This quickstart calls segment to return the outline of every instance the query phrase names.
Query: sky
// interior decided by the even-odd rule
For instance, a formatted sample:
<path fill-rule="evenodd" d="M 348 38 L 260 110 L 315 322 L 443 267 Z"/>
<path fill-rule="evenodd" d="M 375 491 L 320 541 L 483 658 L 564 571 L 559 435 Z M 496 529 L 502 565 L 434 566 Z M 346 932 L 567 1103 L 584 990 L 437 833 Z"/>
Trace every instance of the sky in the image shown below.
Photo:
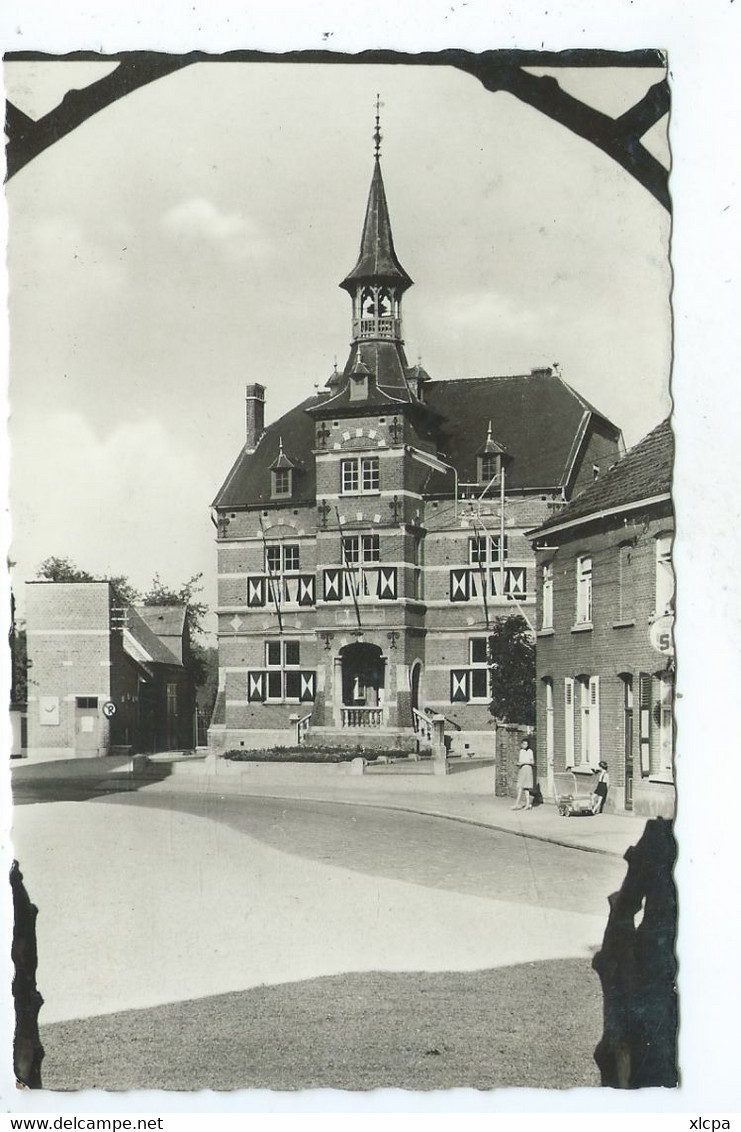
<path fill-rule="evenodd" d="M 10 351 L 11 518 L 16 590 L 48 555 L 66 556 L 93 574 L 123 574 L 145 589 L 155 574 L 174 587 L 198 572 L 204 574 L 204 599 L 214 609 L 216 562 L 210 505 L 244 441 L 244 385 L 265 384 L 268 421 L 320 387 L 350 349 L 350 303 L 338 284 L 356 260 L 372 167 L 375 99 L 381 93 L 382 164 L 397 253 L 416 284 L 403 299 L 406 352 L 435 379 L 517 373 L 558 361 L 564 379 L 616 423 L 630 446 L 667 415 L 671 345 L 669 223 L 666 211 L 603 152 L 504 92 L 492 96 L 474 78 L 448 67 L 201 63 L 142 88 L 97 115 L 28 164 L 7 184 Z M 109 64 L 6 63 L 5 82 L 9 98 L 34 118 L 52 108 L 70 86 L 83 85 L 111 69 Z M 662 71 L 605 68 L 551 71 L 568 91 L 613 116 L 631 107 Z M 666 165 L 668 161 L 665 118 L 644 141 Z"/>

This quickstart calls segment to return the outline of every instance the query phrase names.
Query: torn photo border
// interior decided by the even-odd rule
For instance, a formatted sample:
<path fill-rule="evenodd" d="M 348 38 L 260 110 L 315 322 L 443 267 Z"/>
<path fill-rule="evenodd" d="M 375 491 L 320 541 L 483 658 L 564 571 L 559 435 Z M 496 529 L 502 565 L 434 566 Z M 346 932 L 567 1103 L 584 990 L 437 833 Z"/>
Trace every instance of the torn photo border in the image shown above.
<path fill-rule="evenodd" d="M 661 202 L 661 194 L 662 190 L 660 186 L 659 187 L 656 182 L 656 184 L 653 189 L 649 189 L 649 190 L 655 198 L 655 199 L 660 200 L 660 204 Z M 643 173 L 642 171 L 640 175 L 641 179 L 646 177 L 646 172 L 644 168 Z M 656 112 L 656 107 L 654 104 L 652 112 Z M 641 180 L 641 184 L 642 182 L 645 188 L 646 187 L 645 182 L 646 181 Z M 656 94 L 655 94 L 651 97 L 656 98 Z M 636 125 L 635 121 L 633 125 Z M 628 123 L 625 124 L 628 125 Z M 614 159 L 617 160 L 617 158 Z"/>

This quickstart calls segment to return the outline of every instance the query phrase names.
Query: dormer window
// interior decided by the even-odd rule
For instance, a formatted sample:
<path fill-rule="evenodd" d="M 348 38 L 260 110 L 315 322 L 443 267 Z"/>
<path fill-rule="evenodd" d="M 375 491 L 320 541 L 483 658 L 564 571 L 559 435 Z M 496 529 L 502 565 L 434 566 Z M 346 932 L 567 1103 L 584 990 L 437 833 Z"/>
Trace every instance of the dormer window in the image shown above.
<path fill-rule="evenodd" d="M 292 491 L 292 469 L 282 469 L 272 471 L 272 491 L 271 493 L 273 498 L 290 498 Z"/>
<path fill-rule="evenodd" d="M 478 481 L 481 483 L 487 483 L 499 476 L 501 465 L 501 455 L 486 454 L 479 457 L 479 472 Z"/>
<path fill-rule="evenodd" d="M 364 370 L 360 370 L 350 374 L 350 401 L 366 401 L 368 398 L 368 373 Z"/>
<path fill-rule="evenodd" d="M 293 476 L 296 465 L 284 452 L 282 437 L 279 441 L 279 452 L 277 457 L 270 466 L 271 478 L 271 499 L 287 499 L 291 497 L 293 489 Z"/>
<path fill-rule="evenodd" d="M 503 482 L 506 467 L 511 460 L 504 447 L 494 440 L 492 433 L 492 422 L 489 421 L 487 436 L 485 442 L 476 454 L 477 462 L 477 482 L 488 487 L 493 485 L 496 480 Z"/>

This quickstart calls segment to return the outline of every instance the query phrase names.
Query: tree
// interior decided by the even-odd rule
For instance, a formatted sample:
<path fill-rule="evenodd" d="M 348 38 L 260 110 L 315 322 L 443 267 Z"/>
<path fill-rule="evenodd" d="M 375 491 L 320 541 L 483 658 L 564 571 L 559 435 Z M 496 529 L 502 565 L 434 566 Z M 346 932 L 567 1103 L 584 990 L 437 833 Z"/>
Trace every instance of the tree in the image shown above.
<path fill-rule="evenodd" d="M 201 584 L 203 573 L 198 573 L 182 584 L 178 591 L 165 585 L 161 580 L 159 575 L 155 575 L 150 589 L 140 599 L 142 604 L 151 606 L 162 605 L 186 605 L 186 617 L 191 637 L 203 634 L 203 618 L 209 613 L 208 606 L 204 603 L 196 600 L 197 595 L 202 593 L 203 588 Z"/>
<path fill-rule="evenodd" d="M 202 573 L 197 573 L 175 590 L 165 585 L 158 575 L 154 576 L 151 587 L 141 598 L 141 603 L 148 606 L 171 605 L 184 605 L 189 633 L 190 646 L 186 667 L 198 695 L 199 690 L 208 684 L 211 664 L 207 649 L 203 647 L 197 638 L 203 634 L 203 619 L 209 612 L 207 605 L 196 598 L 203 590 L 201 583 Z"/>
<path fill-rule="evenodd" d="M 69 558 L 51 556 L 43 561 L 37 571 L 37 578 L 58 583 L 108 581 L 112 587 L 117 601 L 124 605 L 133 604 L 140 600 L 139 593 L 124 575 L 96 577 L 75 565 Z"/>
<path fill-rule="evenodd" d="M 68 558 L 51 556 L 42 562 L 37 571 L 37 578 L 58 583 L 83 582 L 89 582 L 97 580 L 94 576 L 79 568 Z"/>
<path fill-rule="evenodd" d="M 197 642 L 191 645 L 191 652 L 197 657 L 200 667 L 201 678 L 196 682 L 196 699 L 199 712 L 209 725 L 218 690 L 218 651 L 214 646 L 205 647 Z"/>
<path fill-rule="evenodd" d="M 195 574 L 177 589 L 167 586 L 158 575 L 154 576 L 150 589 L 142 595 L 131 583 L 125 575 L 108 575 L 97 577 L 80 568 L 68 558 L 52 556 L 41 562 L 37 572 L 38 578 L 57 583 L 104 581 L 111 583 L 116 600 L 123 605 L 141 604 L 151 606 L 185 605 L 190 641 L 190 649 L 186 666 L 205 714 L 209 717 L 215 698 L 214 677 L 213 672 L 217 671 L 216 650 L 205 647 L 196 639 L 204 633 L 203 622 L 209 611 L 208 606 L 197 599 L 202 590 L 202 573 Z"/>
<path fill-rule="evenodd" d="M 491 629 L 489 640 L 489 661 L 491 676 L 491 692 L 492 698 L 489 710 L 498 719 L 508 722 L 532 725 L 535 721 L 535 644 L 532 632 L 524 618 L 518 614 L 497 619 Z"/>

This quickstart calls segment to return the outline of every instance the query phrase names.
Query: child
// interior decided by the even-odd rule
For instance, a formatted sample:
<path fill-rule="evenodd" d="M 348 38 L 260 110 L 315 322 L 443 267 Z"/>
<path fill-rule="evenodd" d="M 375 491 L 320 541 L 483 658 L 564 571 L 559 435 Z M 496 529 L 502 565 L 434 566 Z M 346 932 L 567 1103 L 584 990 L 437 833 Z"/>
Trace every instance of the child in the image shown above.
<path fill-rule="evenodd" d="M 609 787 L 609 775 L 606 761 L 600 761 L 598 765 L 597 777 L 592 796 L 592 814 L 595 815 L 603 811 Z"/>

